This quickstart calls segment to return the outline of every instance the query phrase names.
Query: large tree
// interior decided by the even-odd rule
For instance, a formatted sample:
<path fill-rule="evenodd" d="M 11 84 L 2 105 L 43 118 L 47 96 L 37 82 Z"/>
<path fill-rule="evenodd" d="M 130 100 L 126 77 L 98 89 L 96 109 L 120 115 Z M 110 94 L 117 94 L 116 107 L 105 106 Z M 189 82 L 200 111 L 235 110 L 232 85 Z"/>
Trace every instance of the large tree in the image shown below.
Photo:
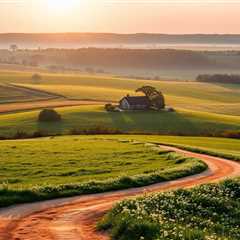
<path fill-rule="evenodd" d="M 141 92 L 145 94 L 148 98 L 150 102 L 152 107 L 159 110 L 165 108 L 165 100 L 163 94 L 155 88 L 151 86 L 144 86 L 136 90 L 136 92 Z"/>

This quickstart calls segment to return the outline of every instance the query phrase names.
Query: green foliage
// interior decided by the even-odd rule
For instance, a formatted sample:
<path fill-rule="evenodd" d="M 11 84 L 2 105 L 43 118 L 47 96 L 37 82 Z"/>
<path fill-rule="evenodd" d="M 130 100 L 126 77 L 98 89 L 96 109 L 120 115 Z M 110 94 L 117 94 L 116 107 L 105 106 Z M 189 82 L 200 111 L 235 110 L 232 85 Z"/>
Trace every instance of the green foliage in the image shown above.
<path fill-rule="evenodd" d="M 151 86 L 144 86 L 142 87 L 137 89 L 136 92 L 143 92 L 148 98 L 151 104 L 151 108 L 152 107 L 155 109 L 160 110 L 165 108 L 165 100 L 163 94 L 160 92 L 155 88 Z"/>
<path fill-rule="evenodd" d="M 59 137 L 19 141 L 4 141 L 0 142 L 1 152 L 2 159 L 0 163 L 0 208 L 15 203 L 31 202 L 33 201 L 78 195 L 90 193 L 95 193 L 134 187 L 139 187 L 190 175 L 204 171 L 207 167 L 204 163 L 196 159 L 186 158 L 177 154 L 169 152 L 159 154 L 160 149 L 153 149 L 142 144 L 131 144 L 108 139 L 99 139 L 84 136 L 78 137 L 73 136 L 71 137 Z M 185 160 L 181 163 L 176 162 L 180 159 Z"/>
<path fill-rule="evenodd" d="M 113 239 L 120 240 L 139 239 L 156 240 L 160 239 L 165 240 L 236 240 L 240 238 L 240 214 L 239 210 L 240 202 L 240 178 L 233 180 L 227 180 L 219 184 L 212 184 L 204 185 L 188 190 L 179 190 L 165 193 L 155 194 L 134 199 L 126 200 L 117 204 L 103 219 L 98 225 L 98 228 L 104 230 L 111 229 Z"/>
<path fill-rule="evenodd" d="M 109 112 L 117 112 L 116 108 L 117 107 L 112 104 L 106 104 L 105 106 L 105 110 Z"/>
<path fill-rule="evenodd" d="M 57 122 L 61 121 L 61 115 L 58 113 L 53 109 L 46 109 L 42 110 L 39 114 L 38 121 L 41 122 Z"/>

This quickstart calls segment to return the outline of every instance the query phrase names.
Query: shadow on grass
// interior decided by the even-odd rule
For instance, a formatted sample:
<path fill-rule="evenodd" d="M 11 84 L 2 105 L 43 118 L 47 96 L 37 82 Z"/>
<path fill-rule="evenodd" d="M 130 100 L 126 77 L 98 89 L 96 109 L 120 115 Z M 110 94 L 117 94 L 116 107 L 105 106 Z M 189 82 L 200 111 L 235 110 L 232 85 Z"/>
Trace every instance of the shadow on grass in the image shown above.
<path fill-rule="evenodd" d="M 183 135 L 190 134 L 201 134 L 206 130 L 206 126 L 204 126 L 204 123 L 190 118 L 188 118 L 181 114 L 177 112 L 172 113 L 168 112 L 162 112 L 150 111 L 146 112 L 140 111 L 134 112 L 109 113 L 114 127 L 127 131 L 140 132 L 150 133 L 171 134 Z"/>

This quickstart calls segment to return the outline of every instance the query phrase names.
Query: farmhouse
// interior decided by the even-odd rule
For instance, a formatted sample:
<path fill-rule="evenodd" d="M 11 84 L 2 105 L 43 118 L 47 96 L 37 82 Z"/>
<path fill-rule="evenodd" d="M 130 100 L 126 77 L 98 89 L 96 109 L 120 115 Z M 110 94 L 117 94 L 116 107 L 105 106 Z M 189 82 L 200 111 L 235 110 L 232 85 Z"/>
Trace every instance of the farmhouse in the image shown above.
<path fill-rule="evenodd" d="M 122 99 L 121 99 L 119 103 L 119 107 L 124 110 L 145 110 L 150 108 L 151 104 L 148 97 L 146 96 L 127 96 Z"/>

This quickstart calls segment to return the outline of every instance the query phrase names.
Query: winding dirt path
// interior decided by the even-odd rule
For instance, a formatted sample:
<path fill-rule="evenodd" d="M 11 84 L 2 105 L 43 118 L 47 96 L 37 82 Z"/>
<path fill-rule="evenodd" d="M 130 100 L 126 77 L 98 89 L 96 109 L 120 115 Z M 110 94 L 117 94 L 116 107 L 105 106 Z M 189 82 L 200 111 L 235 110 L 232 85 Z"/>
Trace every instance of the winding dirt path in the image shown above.
<path fill-rule="evenodd" d="M 102 217 L 105 212 L 111 208 L 114 203 L 127 197 L 134 196 L 148 192 L 156 192 L 170 190 L 182 187 L 186 188 L 205 183 L 218 181 L 228 177 L 240 176 L 240 164 L 235 162 L 216 157 L 212 157 L 207 155 L 194 153 L 172 147 L 160 146 L 163 148 L 172 150 L 191 157 L 195 157 L 201 159 L 208 164 L 209 169 L 203 173 L 194 176 L 188 177 L 173 181 L 157 184 L 142 188 L 138 188 L 114 192 L 76 197 L 65 199 L 54 200 L 38 203 L 21 205 L 4 209 L 0 211 L 0 240 L 105 240 L 110 238 L 103 233 L 99 233 L 95 229 L 96 222 Z"/>

